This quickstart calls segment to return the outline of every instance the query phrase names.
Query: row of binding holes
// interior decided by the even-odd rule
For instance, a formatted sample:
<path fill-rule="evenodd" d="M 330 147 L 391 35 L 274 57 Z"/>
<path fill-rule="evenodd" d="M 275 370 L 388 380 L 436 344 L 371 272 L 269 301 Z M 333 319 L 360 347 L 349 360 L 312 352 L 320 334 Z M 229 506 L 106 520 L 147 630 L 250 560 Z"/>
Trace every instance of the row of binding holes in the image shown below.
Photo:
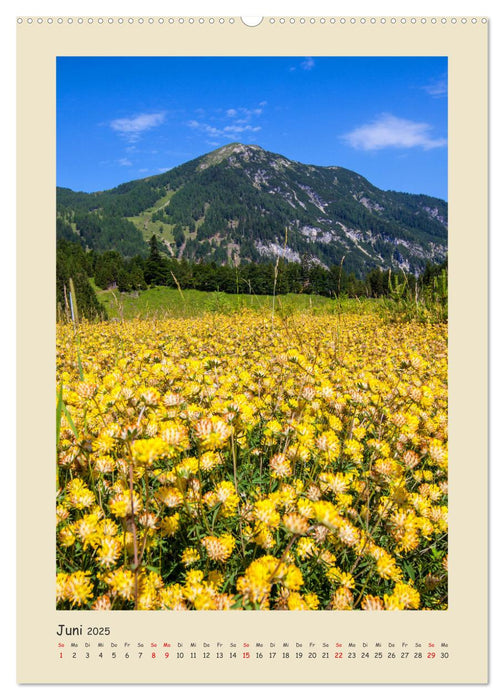
<path fill-rule="evenodd" d="M 323 24 L 327 22 L 331 24 L 340 23 L 344 25 L 347 21 L 352 24 L 358 23 L 363 24 L 369 23 L 374 24 L 379 23 L 383 24 L 388 23 L 394 24 L 398 23 L 403 24 L 409 23 L 414 24 L 418 22 L 422 24 L 430 23 L 435 24 L 439 21 L 442 25 L 450 22 L 454 24 L 460 21 L 463 25 L 470 21 L 466 18 L 457 19 L 452 17 L 449 21 L 446 17 L 440 18 L 432 18 L 429 20 L 426 18 L 399 18 L 382 18 L 378 19 L 373 17 L 371 18 L 350 18 L 349 20 L 343 17 L 339 19 L 333 17 L 328 19 L 324 18 L 311 18 L 308 20 L 304 18 L 290 18 L 288 22 L 293 24 L 296 22 L 303 24 L 308 21 L 312 24 L 319 23 Z M 282 24 L 287 22 L 285 18 L 276 19 L 271 17 L 268 21 L 272 24 L 278 22 Z M 479 20 L 476 18 L 471 18 L 471 23 L 476 24 Z M 487 18 L 481 18 L 482 24 L 487 22 Z"/>
<path fill-rule="evenodd" d="M 84 18 L 74 18 L 70 17 L 66 19 L 60 17 L 55 20 L 51 18 L 44 19 L 39 17 L 35 20 L 31 18 L 24 19 L 19 17 L 16 21 L 20 24 L 25 21 L 29 24 L 36 22 L 41 25 L 44 21 L 49 24 L 56 22 L 60 24 L 66 23 L 71 24 L 75 23 L 82 24 L 86 23 L 91 24 L 95 22 L 99 24 L 111 24 L 115 23 L 122 24 L 131 24 L 136 23 L 141 24 L 145 23 L 152 24 L 157 23 L 162 24 L 166 22 L 170 24 L 178 23 L 182 24 L 186 23 L 191 24 L 198 23 L 202 24 L 206 22 L 212 24 L 216 23 L 223 24 L 227 21 L 223 18 L 216 19 L 214 18 L 202 18 L 196 19 L 191 17 L 186 20 L 185 18 L 170 18 L 166 19 L 162 17 L 158 18 L 126 18 L 128 19 L 120 18 L 115 19 L 110 17 L 105 19 L 100 17 L 96 19 L 92 18 L 82 19 Z M 235 18 L 228 18 L 227 22 L 231 24 L 235 23 Z"/>
<path fill-rule="evenodd" d="M 187 19 L 183 18 L 148 18 L 120 18 L 116 19 L 112 18 L 90 18 L 86 20 L 82 18 L 75 19 L 71 17 L 64 19 L 60 17 L 55 20 L 51 18 L 38 18 L 16 19 L 19 24 L 25 21 L 29 24 L 36 22 L 41 25 L 44 21 L 49 24 L 55 22 L 59 24 L 67 23 L 90 24 L 96 23 L 101 24 L 107 23 L 132 24 L 136 22 L 140 24 L 146 23 L 151 24 L 158 23 L 162 25 L 165 21 L 169 24 L 182 24 L 207 23 L 212 24 L 216 23 L 223 24 L 227 21 L 230 25 L 235 22 L 235 18 L 202 18 L 196 19 L 192 17 Z M 422 18 L 418 19 L 414 18 L 378 18 L 352 18 L 348 20 L 344 18 L 337 19 L 333 17 L 328 19 L 324 18 L 317 19 L 313 18 L 306 19 L 302 18 L 277 19 L 271 17 L 269 21 L 272 25 L 277 22 L 281 24 L 289 23 L 312 24 L 318 23 L 323 24 L 327 22 L 331 24 L 339 23 L 344 24 L 348 21 L 352 24 L 360 23 L 364 24 L 368 23 L 373 24 L 379 23 L 404 24 L 409 23 L 414 24 L 418 22 L 422 24 L 430 23 L 435 24 L 439 21 L 442 25 L 450 22 L 454 24 L 459 21 L 465 25 L 469 20 L 465 18 L 458 19 L 454 18 L 449 19 L 445 18 Z M 474 24 L 478 22 L 478 18 L 472 18 L 470 22 Z M 481 23 L 487 23 L 487 18 L 481 18 Z"/>

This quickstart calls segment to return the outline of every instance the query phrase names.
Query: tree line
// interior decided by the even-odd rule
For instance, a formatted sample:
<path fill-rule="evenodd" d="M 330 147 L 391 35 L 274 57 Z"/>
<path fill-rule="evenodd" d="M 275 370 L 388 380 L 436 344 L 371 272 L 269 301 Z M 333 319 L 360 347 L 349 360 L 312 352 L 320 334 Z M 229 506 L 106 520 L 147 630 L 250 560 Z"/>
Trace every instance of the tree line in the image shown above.
<path fill-rule="evenodd" d="M 403 294 L 416 295 L 432 284 L 432 280 L 447 268 L 447 262 L 437 266 L 427 262 L 424 272 L 419 276 L 374 268 L 361 280 L 351 271 L 346 271 L 343 257 L 339 265 L 324 267 L 304 255 L 299 262 L 291 262 L 281 259 L 275 261 L 249 262 L 234 266 L 218 264 L 214 262 L 197 262 L 186 259 L 169 258 L 162 254 L 156 235 L 150 239 L 148 256 L 125 257 L 115 249 L 100 253 L 94 250 L 85 251 L 77 241 L 62 238 L 57 241 L 57 301 L 61 309 L 68 307 L 69 278 L 73 279 L 79 307 L 87 318 L 103 317 L 106 313 L 99 303 L 89 280 L 93 277 L 96 286 L 102 289 L 116 289 L 120 292 L 130 292 L 154 286 L 224 292 L 231 294 L 246 294 L 265 295 L 275 293 L 315 294 L 330 297 L 395 297 L 399 288 Z"/>

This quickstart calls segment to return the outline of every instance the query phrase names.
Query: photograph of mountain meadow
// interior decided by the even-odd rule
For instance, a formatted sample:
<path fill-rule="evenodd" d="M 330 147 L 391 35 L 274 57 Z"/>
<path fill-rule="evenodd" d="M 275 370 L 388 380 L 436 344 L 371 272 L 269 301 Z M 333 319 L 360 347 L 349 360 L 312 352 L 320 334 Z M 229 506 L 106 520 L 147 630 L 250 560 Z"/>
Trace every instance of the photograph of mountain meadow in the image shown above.
<path fill-rule="evenodd" d="M 439 611 L 448 609 L 448 308 L 447 117 L 448 65 L 446 57 L 252 57 L 61 57 L 57 59 L 56 348 L 56 608 L 60 610 Z"/>

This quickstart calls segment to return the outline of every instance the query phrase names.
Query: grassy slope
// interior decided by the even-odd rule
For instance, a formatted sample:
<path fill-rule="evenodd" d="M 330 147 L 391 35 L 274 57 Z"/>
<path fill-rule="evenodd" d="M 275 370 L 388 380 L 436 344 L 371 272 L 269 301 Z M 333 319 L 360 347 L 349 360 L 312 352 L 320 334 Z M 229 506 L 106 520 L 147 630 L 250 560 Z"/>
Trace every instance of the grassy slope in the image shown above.
<path fill-rule="evenodd" d="M 159 237 L 173 243 L 172 231 L 175 225 L 169 225 L 159 221 L 152 222 L 151 217 L 153 213 L 167 205 L 175 192 L 169 190 L 162 198 L 155 202 L 153 206 L 142 212 L 139 215 L 128 218 L 141 232 L 147 242 L 155 234 Z M 163 233 L 159 232 L 162 227 Z"/>
<path fill-rule="evenodd" d="M 104 305 L 110 318 L 126 318 L 146 317 L 161 318 L 167 316 L 174 317 L 198 316 L 208 312 L 231 313 L 245 309 L 271 311 L 273 307 L 273 296 L 235 295 L 219 292 L 204 292 L 196 290 L 178 290 L 165 287 L 154 287 L 144 291 L 129 293 L 121 293 L 117 291 L 101 290 L 95 287 L 99 301 Z M 348 300 L 341 302 L 318 296 L 289 294 L 276 296 L 274 309 L 280 314 L 290 315 L 295 312 L 330 312 L 371 310 L 379 304 L 379 300 Z"/>

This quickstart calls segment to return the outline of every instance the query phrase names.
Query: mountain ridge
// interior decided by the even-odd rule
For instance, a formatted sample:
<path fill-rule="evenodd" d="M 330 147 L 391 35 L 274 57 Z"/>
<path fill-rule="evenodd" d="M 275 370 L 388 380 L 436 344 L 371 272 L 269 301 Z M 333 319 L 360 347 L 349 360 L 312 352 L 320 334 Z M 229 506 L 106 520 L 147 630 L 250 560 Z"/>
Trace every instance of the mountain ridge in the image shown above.
<path fill-rule="evenodd" d="M 375 267 L 399 269 L 418 275 L 428 262 L 441 263 L 447 255 L 447 203 L 435 197 L 379 189 L 361 175 L 340 166 L 320 166 L 301 163 L 254 145 L 231 143 L 160 174 L 124 183 L 112 189 L 93 193 L 75 192 L 68 188 L 57 188 L 58 236 L 81 241 L 85 247 L 101 250 L 113 248 L 126 255 L 145 252 L 145 241 L 156 233 L 168 256 L 232 264 L 282 257 L 291 261 L 307 260 L 326 267 L 345 261 L 345 268 L 362 276 Z"/>

